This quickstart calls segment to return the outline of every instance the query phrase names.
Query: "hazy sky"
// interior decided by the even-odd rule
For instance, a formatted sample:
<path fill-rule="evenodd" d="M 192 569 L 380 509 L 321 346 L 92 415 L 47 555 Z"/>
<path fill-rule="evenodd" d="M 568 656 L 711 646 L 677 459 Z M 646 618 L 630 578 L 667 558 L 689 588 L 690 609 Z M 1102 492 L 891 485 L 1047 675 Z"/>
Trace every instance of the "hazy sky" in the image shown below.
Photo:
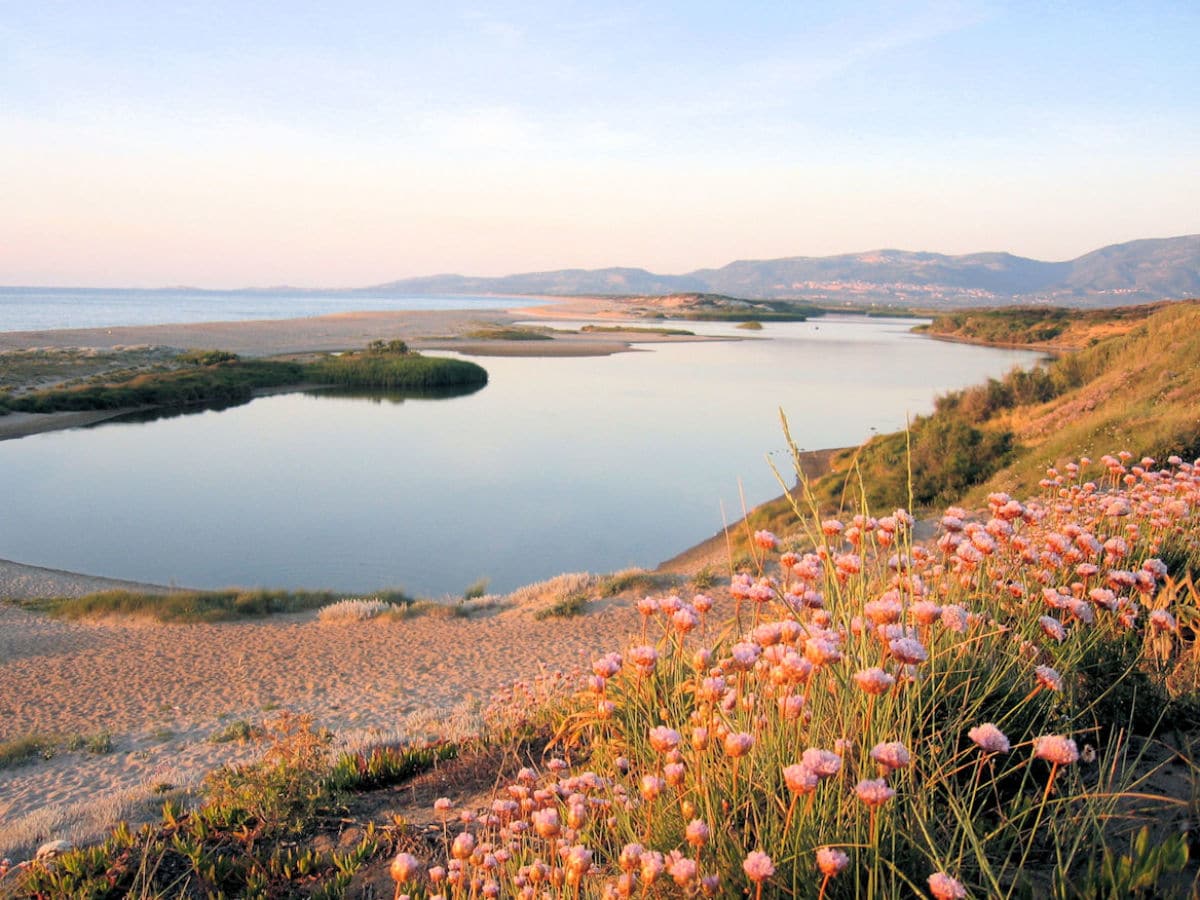
<path fill-rule="evenodd" d="M 1200 3 L 1182 2 L 976 3 L 614 3 L 302 2 L 0 0 L 0 284 L 239 286 L 277 284 L 351 286 L 431 273 L 497 274 L 549 268 L 627 265 L 674 273 L 746 258 L 828 254 L 883 247 L 959 252 L 1003 250 L 1057 260 L 1127 239 L 1200 232 Z"/>

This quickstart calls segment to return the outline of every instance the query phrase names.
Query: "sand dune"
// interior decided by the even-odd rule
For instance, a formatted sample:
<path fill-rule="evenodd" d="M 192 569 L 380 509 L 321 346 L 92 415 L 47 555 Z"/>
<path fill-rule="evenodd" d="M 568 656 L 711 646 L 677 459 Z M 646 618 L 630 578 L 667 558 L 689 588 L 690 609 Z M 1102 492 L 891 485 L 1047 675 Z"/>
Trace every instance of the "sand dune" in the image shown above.
<path fill-rule="evenodd" d="M 101 810 L 118 808 L 121 797 L 149 796 L 155 784 L 193 784 L 214 767 L 253 754 L 253 747 L 209 740 L 231 721 L 261 722 L 284 709 L 308 714 L 349 742 L 401 735 L 422 737 L 470 727 L 469 713 L 504 685 L 539 675 L 543 659 L 564 667 L 583 666 L 602 651 L 621 648 L 640 626 L 631 599 L 594 604 L 587 616 L 536 621 L 527 609 L 512 609 L 468 619 L 428 615 L 400 621 L 322 623 L 314 613 L 274 617 L 268 620 L 207 625 L 162 625 L 134 621 L 62 622 L 0 603 L 0 741 L 31 735 L 112 733 L 112 753 L 58 750 L 50 760 L 36 760 L 0 772 L 0 854 L 74 830 L 73 838 L 85 836 L 88 829 L 57 823 L 46 807 L 56 807 L 64 816 L 73 804 L 88 803 Z M 61 572 L 61 587 L 71 592 L 86 586 Z M 12 585 L 13 564 L 0 565 L 0 584 Z M 33 839 L 28 832 L 42 820 L 50 823 Z M 42 588 L 51 588 L 49 570 L 42 570 Z"/>

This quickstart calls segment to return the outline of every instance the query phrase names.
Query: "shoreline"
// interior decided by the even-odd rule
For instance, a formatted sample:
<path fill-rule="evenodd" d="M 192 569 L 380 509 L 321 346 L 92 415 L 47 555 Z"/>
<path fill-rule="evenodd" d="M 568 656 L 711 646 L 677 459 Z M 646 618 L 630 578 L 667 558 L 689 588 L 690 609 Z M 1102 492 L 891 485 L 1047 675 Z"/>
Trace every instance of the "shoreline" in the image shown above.
<path fill-rule="evenodd" d="M 1081 348 L 1058 344 L 1036 343 L 1002 342 L 977 339 L 955 335 L 942 334 L 929 331 L 914 331 L 916 333 L 934 340 L 977 346 L 989 347 L 997 349 L 1005 349 L 1026 350 L 1044 353 L 1048 356 L 1055 356 L 1075 352 Z"/>
<path fill-rule="evenodd" d="M 466 356 L 524 357 L 539 358 L 604 356 L 640 350 L 634 345 L 737 340 L 741 338 L 694 335 L 667 335 L 648 332 L 558 332 L 549 340 L 490 340 L 470 337 L 471 332 L 493 326 L 506 326 L 533 318 L 552 324 L 557 320 L 591 318 L 602 321 L 621 315 L 614 303 L 596 298 L 536 298 L 556 301 L 549 306 L 495 310 L 426 310 L 387 312 L 348 312 L 302 318 L 33 331 L 0 332 L 0 351 L 90 348 L 108 350 L 150 346 L 182 350 L 221 349 L 249 357 L 279 356 L 342 351 L 364 346 L 370 341 L 402 339 L 414 350 L 453 352 Z M 118 409 L 43 413 L 12 413 L 0 417 L 0 441 L 88 425 L 154 407 L 131 407 Z M 274 393 L 305 389 L 299 385 L 270 391 Z"/>

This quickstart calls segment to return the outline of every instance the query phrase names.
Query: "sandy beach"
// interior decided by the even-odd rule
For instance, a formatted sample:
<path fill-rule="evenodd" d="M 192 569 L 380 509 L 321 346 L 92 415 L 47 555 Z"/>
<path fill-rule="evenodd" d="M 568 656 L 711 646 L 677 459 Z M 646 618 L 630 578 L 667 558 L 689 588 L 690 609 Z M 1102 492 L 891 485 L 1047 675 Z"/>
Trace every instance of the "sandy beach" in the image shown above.
<path fill-rule="evenodd" d="M 135 620 L 60 622 L 0 602 L 0 743 L 32 735 L 111 735 L 111 752 L 57 749 L 52 756 L 0 770 L 0 855 L 20 856 L 42 841 L 61 838 L 77 841 L 94 837 L 110 817 L 148 815 L 161 803 L 157 791 L 197 785 L 205 773 L 225 763 L 253 757 L 255 745 L 211 740 L 232 722 L 260 723 L 285 711 L 312 714 L 317 725 L 333 730 L 341 747 L 402 738 L 459 737 L 477 728 L 476 713 L 494 692 L 515 681 L 538 677 L 544 664 L 567 669 L 582 667 L 603 651 L 623 648 L 640 622 L 632 597 L 592 602 L 584 616 L 537 620 L 532 615 L 538 604 L 479 613 L 469 618 L 423 615 L 399 621 L 321 622 L 315 612 L 214 625 L 165 625 Z M 115 585 L 107 580 L 0 562 L 0 597 L 81 593 Z"/>

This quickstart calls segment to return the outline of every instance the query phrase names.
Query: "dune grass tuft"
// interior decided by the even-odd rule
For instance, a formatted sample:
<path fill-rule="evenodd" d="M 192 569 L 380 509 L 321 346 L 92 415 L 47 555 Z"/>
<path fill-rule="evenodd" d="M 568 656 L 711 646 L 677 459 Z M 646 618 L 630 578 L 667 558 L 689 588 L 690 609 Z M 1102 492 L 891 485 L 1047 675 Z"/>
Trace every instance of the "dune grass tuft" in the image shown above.
<path fill-rule="evenodd" d="M 146 618 L 165 623 L 193 623 L 226 621 L 308 611 L 330 605 L 339 599 L 336 594 L 326 591 L 244 590 L 230 589 L 214 591 L 180 591 L 158 594 L 122 590 L 104 591 L 77 597 L 15 601 L 21 606 L 59 618 L 73 620 L 114 616 Z M 400 591 L 388 591 L 374 595 L 379 601 L 388 604 L 404 604 L 412 601 Z"/>

